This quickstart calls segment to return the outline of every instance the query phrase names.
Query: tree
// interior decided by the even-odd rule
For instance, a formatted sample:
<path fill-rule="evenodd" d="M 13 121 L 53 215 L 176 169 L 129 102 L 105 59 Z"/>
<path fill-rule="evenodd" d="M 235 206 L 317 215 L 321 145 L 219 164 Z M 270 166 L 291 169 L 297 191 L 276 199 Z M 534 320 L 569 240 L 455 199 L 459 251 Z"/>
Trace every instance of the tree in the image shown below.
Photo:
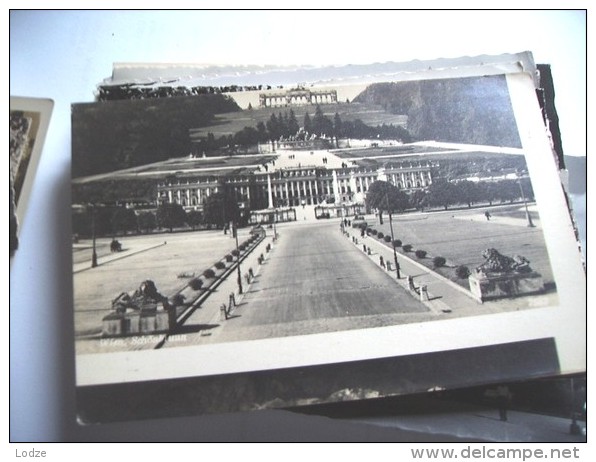
<path fill-rule="evenodd" d="M 317 135 L 323 135 L 330 136 L 333 132 L 333 123 L 329 118 L 325 116 L 322 110 L 317 104 L 314 116 L 312 120 L 312 128 L 313 132 Z"/>
<path fill-rule="evenodd" d="M 404 192 L 392 184 L 386 181 L 377 180 L 371 184 L 366 197 L 366 203 L 367 207 L 378 210 L 380 221 L 382 225 L 382 212 L 385 211 L 389 213 L 402 212 L 408 208 L 409 204 L 409 196 Z"/>
<path fill-rule="evenodd" d="M 178 227 L 184 225 L 186 221 L 186 213 L 181 205 L 173 203 L 164 203 L 157 208 L 156 219 L 159 226 L 163 228 L 168 228 L 171 233 L 174 227 Z"/>
<path fill-rule="evenodd" d="M 269 135 L 267 131 L 267 129 L 264 122 L 260 121 L 258 121 L 256 129 L 257 129 L 258 137 L 258 141 L 261 142 L 267 142 L 269 139 Z"/>
<path fill-rule="evenodd" d="M 336 112 L 334 117 L 333 126 L 333 133 L 336 139 L 336 147 L 339 148 L 339 138 L 342 137 L 343 133 L 343 129 L 342 122 L 340 115 Z"/>
<path fill-rule="evenodd" d="M 258 130 L 252 127 L 247 126 L 240 131 L 235 133 L 234 138 L 234 142 L 242 147 L 246 149 L 250 146 L 256 145 L 259 141 L 259 135 Z"/>
<path fill-rule="evenodd" d="M 427 192 L 423 189 L 417 189 L 410 195 L 410 199 L 411 205 L 415 207 L 417 210 L 424 211 L 424 207 L 426 206 L 428 201 L 427 196 Z"/>
<path fill-rule="evenodd" d="M 479 188 L 477 184 L 471 181 L 465 180 L 457 183 L 456 185 L 458 189 L 458 196 L 459 200 L 467 204 L 470 209 L 472 203 L 476 202 L 480 200 L 482 196 L 481 188 Z"/>
<path fill-rule="evenodd" d="M 296 118 L 294 111 L 290 108 L 289 117 L 287 123 L 287 131 L 289 135 L 293 136 L 297 134 L 300 128 L 299 124 Z"/>
<path fill-rule="evenodd" d="M 274 113 L 269 117 L 271 118 L 266 122 L 266 127 L 269 134 L 269 136 L 271 140 L 275 140 L 279 139 L 281 133 L 280 132 L 280 123 L 278 119 Z"/>
<path fill-rule="evenodd" d="M 519 184 L 516 180 L 502 180 L 498 182 L 498 197 L 501 202 L 505 202 L 507 201 L 511 203 L 521 195 L 520 191 Z"/>
<path fill-rule="evenodd" d="M 520 190 L 520 195 L 523 191 L 523 195 L 527 201 L 534 201 L 535 199 L 534 193 L 531 181 L 529 177 L 526 177 L 519 180 L 521 188 L 523 188 L 524 189 Z"/>
<path fill-rule="evenodd" d="M 449 205 L 457 204 L 460 200 L 458 196 L 458 190 L 457 186 L 450 182 L 446 181 L 434 181 L 428 189 L 428 203 L 432 206 L 440 206 L 447 210 Z"/>
<path fill-rule="evenodd" d="M 157 222 L 155 214 L 151 212 L 141 212 L 137 217 L 137 225 L 139 229 L 147 232 L 151 231 L 157 227 Z"/>
<path fill-rule="evenodd" d="M 499 191 L 498 184 L 494 182 L 480 182 L 479 184 L 481 199 L 490 203 L 488 205 L 492 205 L 494 201 L 499 199 Z"/>
<path fill-rule="evenodd" d="M 211 195 L 205 200 L 204 207 L 204 222 L 208 224 L 217 226 L 219 228 L 224 228 L 225 225 L 231 221 L 238 222 L 240 215 L 240 210 L 238 204 L 238 197 L 236 197 L 229 191 L 224 190 Z"/>
<path fill-rule="evenodd" d="M 307 111 L 304 116 L 303 125 L 304 131 L 308 133 L 311 133 L 313 130 L 312 121 Z"/>
<path fill-rule="evenodd" d="M 136 216 L 133 210 L 125 207 L 119 207 L 114 211 L 111 219 L 112 229 L 115 234 L 120 232 L 125 233 L 129 231 L 133 231 L 137 229 L 137 221 Z"/>
<path fill-rule="evenodd" d="M 201 224 L 203 221 L 203 216 L 201 212 L 194 210 L 192 210 L 187 213 L 187 219 L 186 217 L 187 223 L 193 228 L 191 229 L 195 230 L 197 226 Z"/>

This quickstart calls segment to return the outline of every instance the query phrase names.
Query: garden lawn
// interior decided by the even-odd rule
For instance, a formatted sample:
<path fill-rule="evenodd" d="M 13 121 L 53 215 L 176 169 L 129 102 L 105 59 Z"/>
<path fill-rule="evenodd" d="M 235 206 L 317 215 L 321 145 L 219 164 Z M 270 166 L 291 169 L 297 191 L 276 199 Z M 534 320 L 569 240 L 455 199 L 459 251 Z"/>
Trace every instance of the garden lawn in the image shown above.
<path fill-rule="evenodd" d="M 455 275 L 455 266 L 466 265 L 471 271 L 485 261 L 481 253 L 488 248 L 494 248 L 504 255 L 510 256 L 521 255 L 528 259 L 532 268 L 542 275 L 547 288 L 555 283 L 545 244 L 543 232 L 538 219 L 534 219 L 535 227 L 527 227 L 523 205 L 517 205 L 489 208 L 493 217 L 489 222 L 483 218 L 484 209 L 457 210 L 441 212 L 417 213 L 393 216 L 394 238 L 402 241 L 403 245 L 412 244 L 412 251 L 405 253 L 402 248 L 396 249 L 402 254 L 431 268 L 433 257 L 442 256 L 447 260 L 446 266 L 437 272 L 468 289 L 468 281 L 459 279 Z M 390 227 L 385 214 L 384 224 L 380 225 L 369 220 L 369 226 L 390 235 Z M 425 259 L 417 259 L 414 253 L 418 249 L 427 251 Z"/>

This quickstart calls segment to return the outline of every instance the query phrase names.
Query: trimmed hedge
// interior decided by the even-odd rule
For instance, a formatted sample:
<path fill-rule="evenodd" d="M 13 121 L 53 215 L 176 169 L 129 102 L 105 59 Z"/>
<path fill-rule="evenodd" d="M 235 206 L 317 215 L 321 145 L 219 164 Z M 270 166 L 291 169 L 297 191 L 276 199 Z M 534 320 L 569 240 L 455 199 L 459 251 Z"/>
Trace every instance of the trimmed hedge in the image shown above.
<path fill-rule="evenodd" d="M 373 228 L 371 231 L 371 232 L 373 235 L 377 235 L 378 233 L 378 231 L 377 230 Z"/>
<path fill-rule="evenodd" d="M 195 291 L 200 290 L 203 285 L 203 281 L 199 278 L 193 278 L 189 283 L 189 287 Z"/>
<path fill-rule="evenodd" d="M 172 297 L 171 304 L 175 306 L 179 306 L 183 305 L 185 300 L 185 296 L 181 294 L 177 294 Z"/>
<path fill-rule="evenodd" d="M 469 277 L 471 273 L 468 267 L 464 265 L 461 265 L 456 268 L 455 272 L 457 277 L 461 279 L 465 279 Z"/>
<path fill-rule="evenodd" d="M 415 253 L 416 257 L 422 259 L 426 257 L 427 253 L 426 251 L 422 250 L 416 250 Z"/>
<path fill-rule="evenodd" d="M 233 260 L 233 256 L 231 254 L 227 254 L 225 257 L 226 261 L 228 262 L 232 262 Z"/>
<path fill-rule="evenodd" d="M 398 239 L 397 239 L 393 241 L 393 247 L 401 247 L 402 245 L 402 241 Z"/>
<path fill-rule="evenodd" d="M 412 245 L 408 244 L 406 244 L 402 246 L 402 249 L 406 252 L 410 252 L 412 249 Z"/>
<path fill-rule="evenodd" d="M 384 236 L 385 243 L 386 242 L 388 243 L 391 242 L 391 236 L 389 235 L 388 235 Z"/>
<path fill-rule="evenodd" d="M 433 266 L 436 268 L 442 267 L 446 264 L 446 260 L 444 257 L 438 256 L 433 258 Z"/>
<path fill-rule="evenodd" d="M 236 257 L 238 256 L 240 252 L 236 249 L 235 249 L 233 250 L 232 250 L 231 254 Z"/>
<path fill-rule="evenodd" d="M 222 261 L 220 261 L 215 264 L 215 266 L 216 268 L 222 270 L 220 269 L 225 269 L 226 266 L 224 262 Z"/>
<path fill-rule="evenodd" d="M 208 269 L 203 272 L 203 276 L 208 279 L 211 279 L 215 277 L 215 273 L 212 269 Z"/>
<path fill-rule="evenodd" d="M 382 232 L 378 232 L 377 234 L 377 238 L 379 239 L 383 239 L 384 235 L 384 233 Z"/>

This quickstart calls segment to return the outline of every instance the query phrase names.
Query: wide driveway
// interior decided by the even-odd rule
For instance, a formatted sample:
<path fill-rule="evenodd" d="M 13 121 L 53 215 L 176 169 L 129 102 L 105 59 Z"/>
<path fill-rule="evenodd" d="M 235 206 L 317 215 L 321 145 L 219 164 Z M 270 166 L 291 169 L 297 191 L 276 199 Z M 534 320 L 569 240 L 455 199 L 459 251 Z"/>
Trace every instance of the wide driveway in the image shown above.
<path fill-rule="evenodd" d="M 278 227 L 280 237 L 265 263 L 259 267 L 259 272 L 234 315 L 207 341 L 228 341 L 304 334 L 388 325 L 406 321 L 408 317 L 418 320 L 429 315 L 429 310 L 397 284 L 394 277 L 382 269 L 340 233 L 338 220 L 333 222 L 294 224 Z"/>

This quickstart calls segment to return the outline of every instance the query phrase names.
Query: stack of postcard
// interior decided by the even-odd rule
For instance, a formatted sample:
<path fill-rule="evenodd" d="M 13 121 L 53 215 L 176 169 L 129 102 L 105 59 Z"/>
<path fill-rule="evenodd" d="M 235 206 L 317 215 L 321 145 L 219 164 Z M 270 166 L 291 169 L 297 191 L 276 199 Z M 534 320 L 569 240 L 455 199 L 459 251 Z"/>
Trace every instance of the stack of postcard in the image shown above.
<path fill-rule="evenodd" d="M 541 69 L 528 52 L 508 55 L 363 66 L 294 67 L 250 66 L 115 65 L 112 77 L 98 85 L 97 102 L 72 105 L 72 187 L 74 314 L 78 411 L 83 423 L 288 407 L 376 398 L 578 373 L 586 370 L 586 274 L 560 174 L 564 165 L 540 98 Z"/>
<path fill-rule="evenodd" d="M 18 247 L 18 231 L 23 222 L 30 194 L 39 162 L 53 107 L 53 101 L 48 99 L 11 96 L 10 101 L 9 128 L 10 182 L 9 205 L 10 240 L 9 247 L 11 257 Z"/>

